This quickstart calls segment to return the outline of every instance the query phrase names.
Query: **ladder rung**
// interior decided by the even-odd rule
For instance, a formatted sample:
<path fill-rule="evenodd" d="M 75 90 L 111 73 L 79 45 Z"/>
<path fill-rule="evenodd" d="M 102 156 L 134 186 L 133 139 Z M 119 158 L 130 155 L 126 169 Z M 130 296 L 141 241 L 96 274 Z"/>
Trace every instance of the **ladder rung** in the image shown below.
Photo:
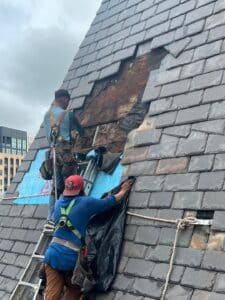
<path fill-rule="evenodd" d="M 21 286 L 26 286 L 30 287 L 34 289 L 39 289 L 40 288 L 40 284 L 34 284 L 24 281 L 20 281 L 18 284 L 18 286 L 23 285 Z"/>
<path fill-rule="evenodd" d="M 44 258 L 44 255 L 33 254 L 32 256 L 33 258 L 42 259 Z"/>

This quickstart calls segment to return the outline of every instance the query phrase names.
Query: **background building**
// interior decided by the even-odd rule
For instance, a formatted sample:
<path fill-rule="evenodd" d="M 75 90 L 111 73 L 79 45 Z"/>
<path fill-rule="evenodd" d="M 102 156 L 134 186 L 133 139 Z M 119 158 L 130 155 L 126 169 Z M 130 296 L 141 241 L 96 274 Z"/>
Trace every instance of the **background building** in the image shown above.
<path fill-rule="evenodd" d="M 23 158 L 27 151 L 27 132 L 19 130 L 5 127 L 1 126 L 0 129 L 0 196 L 6 191 L 15 175 L 18 168 Z"/>

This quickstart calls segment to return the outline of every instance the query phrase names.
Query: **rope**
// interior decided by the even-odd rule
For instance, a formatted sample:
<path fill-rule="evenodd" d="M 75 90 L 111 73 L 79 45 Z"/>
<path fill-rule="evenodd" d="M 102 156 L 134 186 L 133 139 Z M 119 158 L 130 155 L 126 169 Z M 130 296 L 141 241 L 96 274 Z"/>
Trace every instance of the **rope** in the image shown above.
<path fill-rule="evenodd" d="M 56 155 L 55 142 L 53 146 L 52 145 L 53 155 L 53 171 L 54 175 L 53 173 L 54 179 L 54 187 L 55 201 L 57 201 L 57 186 L 56 171 Z"/>
<path fill-rule="evenodd" d="M 37 197 L 42 197 L 52 195 L 48 193 L 46 194 L 38 194 L 23 196 L 17 196 L 5 197 L 1 199 L 3 200 L 8 200 L 19 199 L 23 199 Z"/>
<path fill-rule="evenodd" d="M 166 279 L 162 294 L 160 300 L 164 300 L 168 287 L 170 278 L 173 268 L 176 251 L 177 244 L 179 235 L 180 229 L 184 229 L 188 226 L 192 225 L 196 223 L 197 219 L 193 217 L 186 217 L 188 218 L 174 220 L 168 219 L 159 218 L 155 217 L 151 217 L 143 215 L 130 212 L 127 212 L 128 215 L 145 219 L 149 220 L 162 222 L 166 223 L 175 224 L 176 226 L 176 230 L 175 235 L 172 252 L 169 264 L 169 268 L 166 277 Z"/>

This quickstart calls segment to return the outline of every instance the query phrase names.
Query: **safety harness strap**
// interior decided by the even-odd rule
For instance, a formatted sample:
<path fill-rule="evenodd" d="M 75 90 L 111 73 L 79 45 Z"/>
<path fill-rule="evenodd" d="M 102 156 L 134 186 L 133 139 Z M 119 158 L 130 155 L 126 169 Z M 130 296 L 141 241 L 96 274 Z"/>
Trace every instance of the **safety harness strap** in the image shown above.
<path fill-rule="evenodd" d="M 61 214 L 59 222 L 56 228 L 56 230 L 60 228 L 61 227 L 65 226 L 67 229 L 71 230 L 76 237 L 81 240 L 82 245 L 83 244 L 83 240 L 82 236 L 79 231 L 75 228 L 69 219 L 69 214 L 76 200 L 77 199 L 73 199 L 66 208 L 62 207 L 61 208 Z M 61 221 L 62 222 L 65 224 L 62 226 L 60 226 Z"/>
<path fill-rule="evenodd" d="M 52 109 L 49 109 L 48 114 L 50 123 L 52 130 L 53 137 L 51 138 L 60 139 L 61 141 L 62 137 L 63 136 L 59 135 L 59 127 L 64 118 L 66 113 L 67 113 L 67 110 L 62 111 L 59 116 L 56 122 L 53 116 L 53 114 L 51 110 Z"/>

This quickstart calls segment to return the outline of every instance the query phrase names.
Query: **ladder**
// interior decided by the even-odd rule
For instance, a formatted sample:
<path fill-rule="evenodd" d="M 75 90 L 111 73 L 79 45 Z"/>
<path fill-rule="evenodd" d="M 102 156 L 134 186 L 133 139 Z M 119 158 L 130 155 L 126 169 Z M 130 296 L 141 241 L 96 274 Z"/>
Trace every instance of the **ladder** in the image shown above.
<path fill-rule="evenodd" d="M 39 273 L 40 267 L 42 263 L 46 249 L 52 238 L 53 230 L 44 230 L 41 234 L 39 239 L 29 261 L 24 271 L 11 296 L 10 295 L 10 300 L 24 300 L 22 299 L 31 300 L 38 300 L 43 299 L 40 293 L 41 291 L 42 279 L 39 278 Z M 91 190 L 97 174 L 96 160 L 91 160 L 87 163 L 83 163 L 80 175 L 84 177 L 83 178 L 85 183 L 85 194 L 88 195 Z"/>

